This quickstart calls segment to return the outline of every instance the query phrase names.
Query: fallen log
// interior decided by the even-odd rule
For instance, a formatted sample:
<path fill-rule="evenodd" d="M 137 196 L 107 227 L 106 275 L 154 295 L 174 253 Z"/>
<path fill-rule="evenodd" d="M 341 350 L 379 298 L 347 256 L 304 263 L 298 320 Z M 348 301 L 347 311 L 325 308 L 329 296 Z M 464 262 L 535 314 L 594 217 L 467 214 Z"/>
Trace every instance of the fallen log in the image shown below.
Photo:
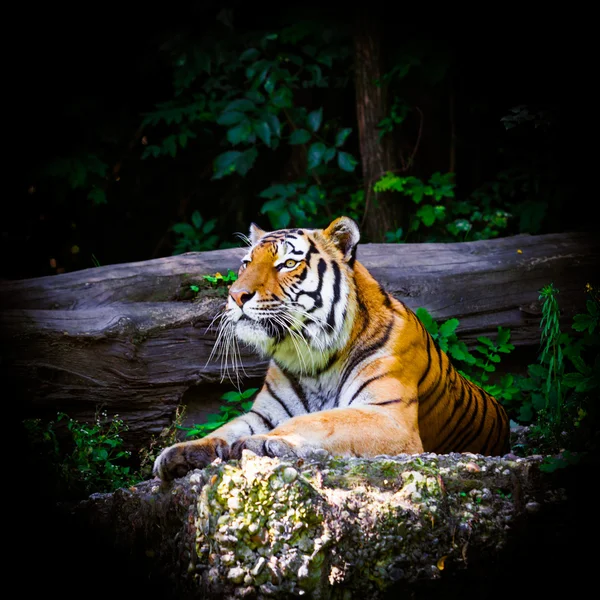
<path fill-rule="evenodd" d="M 223 305 L 226 289 L 211 289 L 201 276 L 238 268 L 244 248 L 187 254 L 136 263 L 111 265 L 54 276 L 0 283 L 0 314 L 2 349 L 0 371 L 16 402 L 37 412 L 62 410 L 78 420 L 92 420 L 97 407 L 102 405 L 111 416 L 117 412 L 129 428 L 128 439 L 139 448 L 169 423 L 186 390 L 197 385 L 201 391 L 221 380 L 220 363 L 207 361 L 215 339 L 215 330 L 209 326 Z M 454 317 L 460 320 L 458 335 L 472 347 L 479 335 L 494 337 L 498 326 L 511 328 L 511 342 L 521 348 L 538 348 L 540 311 L 538 300 L 539 289 L 552 281 L 559 290 L 563 327 L 569 327 L 573 314 L 585 304 L 584 285 L 594 279 L 600 253 L 600 240 L 588 233 L 566 233 L 537 236 L 523 235 L 501 239 L 451 244 L 368 244 L 359 246 L 358 257 L 388 291 L 412 308 L 425 307 L 438 321 Z M 266 363 L 246 349 L 241 349 L 245 371 L 250 378 L 259 378 L 265 373 Z M 201 287 L 200 294 L 191 292 L 190 285 Z"/>
<path fill-rule="evenodd" d="M 540 472 L 542 457 L 494 458 L 466 454 L 401 456 L 367 459 L 315 456 L 314 460 L 287 462 L 245 452 L 241 461 L 217 462 L 201 471 L 197 470 L 163 488 L 157 479 L 109 494 L 95 494 L 72 510 L 71 519 L 91 545 L 99 534 L 105 542 L 107 556 L 123 556 L 137 567 L 135 585 L 145 581 L 163 597 L 192 598 L 286 598 L 302 596 L 313 598 L 382 598 L 392 590 L 411 584 L 441 580 L 438 587 L 430 587 L 426 598 L 444 598 L 444 583 L 462 571 L 500 563 L 524 541 L 529 525 L 556 507 L 564 508 L 564 490 L 555 487 L 548 475 Z M 511 587 L 512 598 L 527 597 Z M 127 563 L 120 567 L 130 573 Z"/>

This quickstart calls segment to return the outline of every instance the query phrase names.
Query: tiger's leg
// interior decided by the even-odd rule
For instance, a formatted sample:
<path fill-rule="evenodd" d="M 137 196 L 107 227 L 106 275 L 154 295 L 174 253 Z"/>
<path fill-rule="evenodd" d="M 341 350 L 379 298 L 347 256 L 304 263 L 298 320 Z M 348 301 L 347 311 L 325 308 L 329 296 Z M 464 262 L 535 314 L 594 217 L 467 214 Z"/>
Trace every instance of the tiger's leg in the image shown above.
<path fill-rule="evenodd" d="M 265 386 L 257 396 L 250 411 L 232 420 L 210 434 L 201 439 L 178 443 L 164 449 L 156 459 L 153 468 L 153 474 L 165 481 L 184 476 L 187 472 L 196 468 L 203 468 L 217 458 L 227 460 L 230 456 L 230 445 L 237 440 L 245 436 L 268 432 L 290 416 L 283 406 L 274 403 Z"/>
<path fill-rule="evenodd" d="M 388 404 L 383 403 L 346 408 L 339 408 L 297 416 L 283 423 L 268 433 L 240 439 L 232 445 L 230 458 L 240 458 L 243 449 L 247 449 L 259 455 L 308 457 L 315 449 L 323 449 L 334 455 L 358 456 L 367 457 L 381 454 L 422 453 L 423 447 L 418 428 L 418 405 L 416 401 L 410 402 L 400 401 Z"/>

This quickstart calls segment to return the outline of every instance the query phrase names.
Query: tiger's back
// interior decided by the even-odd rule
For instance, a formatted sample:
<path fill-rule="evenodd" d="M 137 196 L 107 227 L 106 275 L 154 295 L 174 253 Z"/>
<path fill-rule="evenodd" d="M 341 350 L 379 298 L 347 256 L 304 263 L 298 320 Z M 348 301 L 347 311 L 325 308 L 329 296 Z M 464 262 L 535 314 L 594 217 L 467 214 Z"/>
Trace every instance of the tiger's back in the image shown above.
<path fill-rule="evenodd" d="M 400 360 L 400 378 L 417 381 L 418 419 L 419 430 L 424 450 L 440 453 L 453 452 L 469 452 L 490 455 L 502 455 L 509 451 L 509 420 L 504 409 L 492 396 L 460 374 L 454 366 L 447 355 L 432 338 L 414 312 L 383 289 L 357 260 L 354 267 L 357 295 L 357 304 L 364 306 L 356 323 L 352 338 L 347 348 L 348 360 L 360 361 L 377 352 L 386 351 Z M 366 377 L 362 384 L 370 385 L 372 378 Z"/>
<path fill-rule="evenodd" d="M 236 357 L 237 340 L 252 345 L 258 352 L 271 359 L 265 381 L 250 410 L 200 440 L 175 445 L 163 451 L 155 463 L 155 473 L 165 480 L 184 474 L 190 468 L 201 467 L 215 458 L 239 458 L 243 449 L 270 456 L 305 456 L 320 448 L 334 454 L 362 456 L 423 452 L 468 452 L 496 455 L 508 452 L 509 420 L 503 408 L 494 398 L 459 374 L 443 351 L 435 343 L 414 312 L 387 293 L 355 257 L 360 232 L 353 221 L 342 216 L 323 230 L 282 230 L 268 233 L 251 226 L 251 247 L 243 259 L 238 279 L 231 287 L 218 340 L 226 345 L 225 354 Z"/>

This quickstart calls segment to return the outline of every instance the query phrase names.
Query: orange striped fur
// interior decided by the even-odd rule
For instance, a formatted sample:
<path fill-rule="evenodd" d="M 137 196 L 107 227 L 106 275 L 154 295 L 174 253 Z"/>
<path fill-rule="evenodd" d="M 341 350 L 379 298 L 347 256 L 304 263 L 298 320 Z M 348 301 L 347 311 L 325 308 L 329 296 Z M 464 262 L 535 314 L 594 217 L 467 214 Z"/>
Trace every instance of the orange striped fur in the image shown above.
<path fill-rule="evenodd" d="M 154 473 L 166 481 L 183 475 L 190 469 L 203 467 L 216 458 L 239 458 L 243 449 L 270 456 L 306 456 L 318 448 L 337 455 L 369 456 L 430 451 L 441 453 L 460 452 L 500 455 L 509 451 L 509 421 L 503 408 L 492 396 L 460 375 L 411 310 L 386 292 L 354 257 L 360 233 L 356 224 L 348 217 L 340 217 L 323 230 L 291 229 L 267 233 L 252 224 L 249 247 L 237 280 L 231 287 L 217 342 L 236 364 L 238 340 L 251 345 L 271 360 L 264 384 L 249 411 L 202 439 L 177 444 L 164 450 L 155 462 Z"/>

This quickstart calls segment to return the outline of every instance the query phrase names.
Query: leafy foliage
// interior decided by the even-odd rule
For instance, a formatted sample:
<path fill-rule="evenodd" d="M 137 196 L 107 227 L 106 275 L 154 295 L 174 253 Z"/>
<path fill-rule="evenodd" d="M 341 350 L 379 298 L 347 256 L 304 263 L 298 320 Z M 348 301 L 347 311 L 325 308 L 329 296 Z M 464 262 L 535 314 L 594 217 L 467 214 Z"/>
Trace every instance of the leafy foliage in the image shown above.
<path fill-rule="evenodd" d="M 173 254 L 177 255 L 186 252 L 211 250 L 216 248 L 219 241 L 218 236 L 213 233 L 217 220 L 213 219 L 205 222 L 199 211 L 194 211 L 191 217 L 192 223 L 177 223 L 173 225 L 172 230 L 177 236 L 177 240 L 174 249 Z"/>
<path fill-rule="evenodd" d="M 340 127 L 335 119 L 328 118 L 322 106 L 309 106 L 298 102 L 299 92 L 305 89 L 345 85 L 331 80 L 329 75 L 335 63 L 348 64 L 350 49 L 347 42 L 340 44 L 335 32 L 304 22 L 267 35 L 254 33 L 226 44 L 204 43 L 198 40 L 184 39 L 173 50 L 175 100 L 160 104 L 145 116 L 144 125 L 166 127 L 169 132 L 159 145 L 147 146 L 143 157 L 175 156 L 191 139 L 219 139 L 224 150 L 213 159 L 213 181 L 234 175 L 246 176 L 262 156 L 287 146 L 301 146 L 306 160 L 306 177 L 293 182 L 273 184 L 259 194 L 265 201 L 261 209 L 275 228 L 313 224 L 322 212 L 332 213 L 331 204 L 337 201 L 331 191 L 344 182 L 345 174 L 353 173 L 359 161 L 344 147 L 353 130 L 349 127 Z M 188 230 L 183 242 L 175 249 L 197 247 L 192 231 Z M 336 214 L 344 213 L 344 202 L 340 200 Z"/>
<path fill-rule="evenodd" d="M 252 397 L 258 390 L 258 388 L 250 388 L 243 391 L 230 391 L 225 393 L 220 398 L 226 402 L 220 408 L 218 413 L 209 415 L 206 422 L 202 424 L 196 424 L 189 428 L 177 427 L 186 432 L 186 437 L 194 439 L 201 438 L 235 418 L 247 412 L 252 406 L 253 402 Z"/>
<path fill-rule="evenodd" d="M 402 228 L 386 234 L 386 241 L 391 242 L 408 241 L 408 237 L 417 241 L 464 241 L 469 235 L 474 239 L 486 239 L 496 237 L 507 227 L 511 214 L 500 208 L 503 204 L 500 192 L 500 184 L 496 182 L 475 191 L 465 200 L 455 199 L 455 186 L 452 173 L 443 174 L 435 172 L 426 183 L 414 176 L 399 176 L 392 173 L 387 173 L 375 183 L 373 188 L 375 192 L 393 191 L 410 200 L 419 207 L 413 211 L 409 228 L 404 239 Z"/>
<path fill-rule="evenodd" d="M 59 411 L 57 420 L 43 424 L 40 419 L 29 419 L 24 422 L 34 451 L 42 462 L 58 475 L 58 486 L 64 488 L 64 493 L 81 496 L 95 492 L 113 491 L 118 488 L 132 484 L 135 479 L 130 472 L 130 467 L 125 464 L 131 453 L 123 448 L 123 441 L 120 434 L 127 430 L 122 421 L 116 416 L 109 420 L 105 412 L 96 416 L 95 422 L 91 424 L 78 422 Z M 61 425 L 66 425 L 68 439 L 61 444 L 57 431 Z"/>

